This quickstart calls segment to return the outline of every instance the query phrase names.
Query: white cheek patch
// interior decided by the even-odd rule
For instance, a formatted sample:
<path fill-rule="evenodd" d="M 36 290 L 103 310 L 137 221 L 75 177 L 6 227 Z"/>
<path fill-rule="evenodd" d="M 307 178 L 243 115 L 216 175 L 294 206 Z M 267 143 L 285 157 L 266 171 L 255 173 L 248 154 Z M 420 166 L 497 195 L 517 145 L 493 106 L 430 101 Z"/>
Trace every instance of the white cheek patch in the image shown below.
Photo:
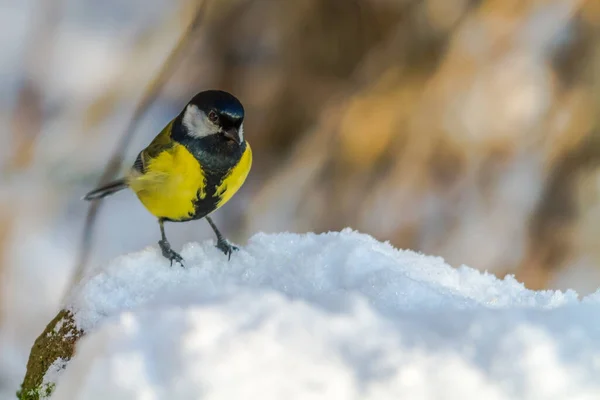
<path fill-rule="evenodd" d="M 240 140 L 240 142 L 243 142 L 244 140 L 244 131 L 243 122 L 240 126 L 238 133 Z"/>
<path fill-rule="evenodd" d="M 204 112 L 194 105 L 188 105 L 185 111 L 182 119 L 182 123 L 185 127 L 189 135 L 199 138 L 208 136 L 219 132 L 219 127 L 214 124 L 209 120 Z"/>

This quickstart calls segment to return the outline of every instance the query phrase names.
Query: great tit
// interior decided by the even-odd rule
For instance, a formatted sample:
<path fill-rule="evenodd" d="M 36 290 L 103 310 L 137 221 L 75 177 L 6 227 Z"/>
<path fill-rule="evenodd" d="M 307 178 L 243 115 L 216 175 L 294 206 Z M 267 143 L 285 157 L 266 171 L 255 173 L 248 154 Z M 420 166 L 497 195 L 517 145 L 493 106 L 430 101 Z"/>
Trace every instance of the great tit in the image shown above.
<path fill-rule="evenodd" d="M 206 218 L 217 237 L 217 247 L 230 258 L 233 251 L 238 249 L 221 234 L 209 215 L 229 201 L 246 180 L 252 165 L 252 151 L 244 136 L 243 122 L 244 118 L 244 109 L 240 101 L 230 93 L 218 90 L 208 90 L 196 94 L 175 118 L 171 120 L 146 148 L 142 150 L 124 178 L 112 182 L 86 194 L 83 198 L 88 201 L 103 198 L 129 187 L 149 212 L 158 219 L 162 239 L 158 243 L 164 257 L 183 266 L 183 258 L 172 249 L 164 230 L 164 221 L 181 222 Z"/>

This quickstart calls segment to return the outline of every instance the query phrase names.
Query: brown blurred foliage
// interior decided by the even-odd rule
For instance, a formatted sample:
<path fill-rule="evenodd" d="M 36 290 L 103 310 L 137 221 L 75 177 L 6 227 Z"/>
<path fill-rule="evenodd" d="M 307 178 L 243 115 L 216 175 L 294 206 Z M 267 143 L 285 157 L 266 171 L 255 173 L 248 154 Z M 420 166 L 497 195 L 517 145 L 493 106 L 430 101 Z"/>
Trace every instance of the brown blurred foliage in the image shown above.
<path fill-rule="evenodd" d="M 402 247 L 442 256 L 455 265 L 465 264 L 502 275 L 512 272 L 530 288 L 550 287 L 559 272 L 582 264 L 600 265 L 600 253 L 597 249 L 600 187 L 598 120 L 600 49 L 600 1 L 594 0 L 225 0 L 211 3 L 205 23 L 181 68 L 175 73 L 163 96 L 184 100 L 208 86 L 230 90 L 241 98 L 247 110 L 246 135 L 254 149 L 255 164 L 244 194 L 233 199 L 227 215 L 229 226 L 239 228 L 238 240 L 259 231 L 328 231 L 349 226 Z M 89 110 L 87 122 L 93 125 L 107 116 L 126 86 L 134 85 L 145 51 L 161 33 L 189 19 L 190 3 L 184 3 L 175 15 L 141 35 L 122 80 L 109 87 Z"/>
<path fill-rule="evenodd" d="M 531 288 L 547 288 L 555 271 L 582 257 L 581 242 L 595 243 L 596 229 L 582 235 L 579 225 L 588 219 L 597 201 L 597 189 L 584 201 L 580 198 L 597 172 L 598 145 L 596 129 L 599 1 L 451 0 L 399 1 L 338 0 L 290 2 L 264 1 L 234 2 L 215 17 L 206 34 L 217 63 L 217 83 L 240 94 L 249 108 L 250 137 L 257 153 L 253 195 L 245 214 L 245 236 L 259 230 L 327 231 L 350 226 L 397 245 L 443 256 L 455 265 L 466 264 L 501 274 L 514 273 Z"/>

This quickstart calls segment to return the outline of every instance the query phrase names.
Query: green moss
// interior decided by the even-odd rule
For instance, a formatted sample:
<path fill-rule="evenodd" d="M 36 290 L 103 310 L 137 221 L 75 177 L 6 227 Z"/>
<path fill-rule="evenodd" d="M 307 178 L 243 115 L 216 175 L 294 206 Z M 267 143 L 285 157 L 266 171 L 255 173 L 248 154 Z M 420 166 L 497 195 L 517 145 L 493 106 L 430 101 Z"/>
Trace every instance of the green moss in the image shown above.
<path fill-rule="evenodd" d="M 65 310 L 61 310 L 57 315 L 47 326 L 40 336 L 36 339 L 30 353 L 25 377 L 21 386 L 21 390 L 17 392 L 17 398 L 21 400 L 40 400 L 49 397 L 52 393 L 55 387 L 55 383 L 44 383 L 43 378 L 52 364 L 59 358 L 68 361 L 73 355 L 76 342 L 83 335 L 83 331 L 76 328 L 72 312 Z"/>
<path fill-rule="evenodd" d="M 20 389 L 17 393 L 17 398 L 20 400 L 35 400 L 49 398 L 53 392 L 55 388 L 55 383 L 46 383 L 42 384 L 40 388 L 32 390 L 25 391 Z"/>

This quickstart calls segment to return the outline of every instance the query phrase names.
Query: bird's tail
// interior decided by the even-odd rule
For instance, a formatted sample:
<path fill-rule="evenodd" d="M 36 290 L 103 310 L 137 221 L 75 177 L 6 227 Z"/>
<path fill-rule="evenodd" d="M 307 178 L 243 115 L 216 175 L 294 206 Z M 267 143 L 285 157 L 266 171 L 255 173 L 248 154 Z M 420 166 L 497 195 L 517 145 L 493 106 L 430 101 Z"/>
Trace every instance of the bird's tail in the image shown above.
<path fill-rule="evenodd" d="M 83 199 L 88 201 L 100 199 L 113 194 L 121 190 L 125 189 L 128 185 L 126 179 L 121 179 L 109 183 L 92 191 L 91 191 L 84 196 Z"/>

